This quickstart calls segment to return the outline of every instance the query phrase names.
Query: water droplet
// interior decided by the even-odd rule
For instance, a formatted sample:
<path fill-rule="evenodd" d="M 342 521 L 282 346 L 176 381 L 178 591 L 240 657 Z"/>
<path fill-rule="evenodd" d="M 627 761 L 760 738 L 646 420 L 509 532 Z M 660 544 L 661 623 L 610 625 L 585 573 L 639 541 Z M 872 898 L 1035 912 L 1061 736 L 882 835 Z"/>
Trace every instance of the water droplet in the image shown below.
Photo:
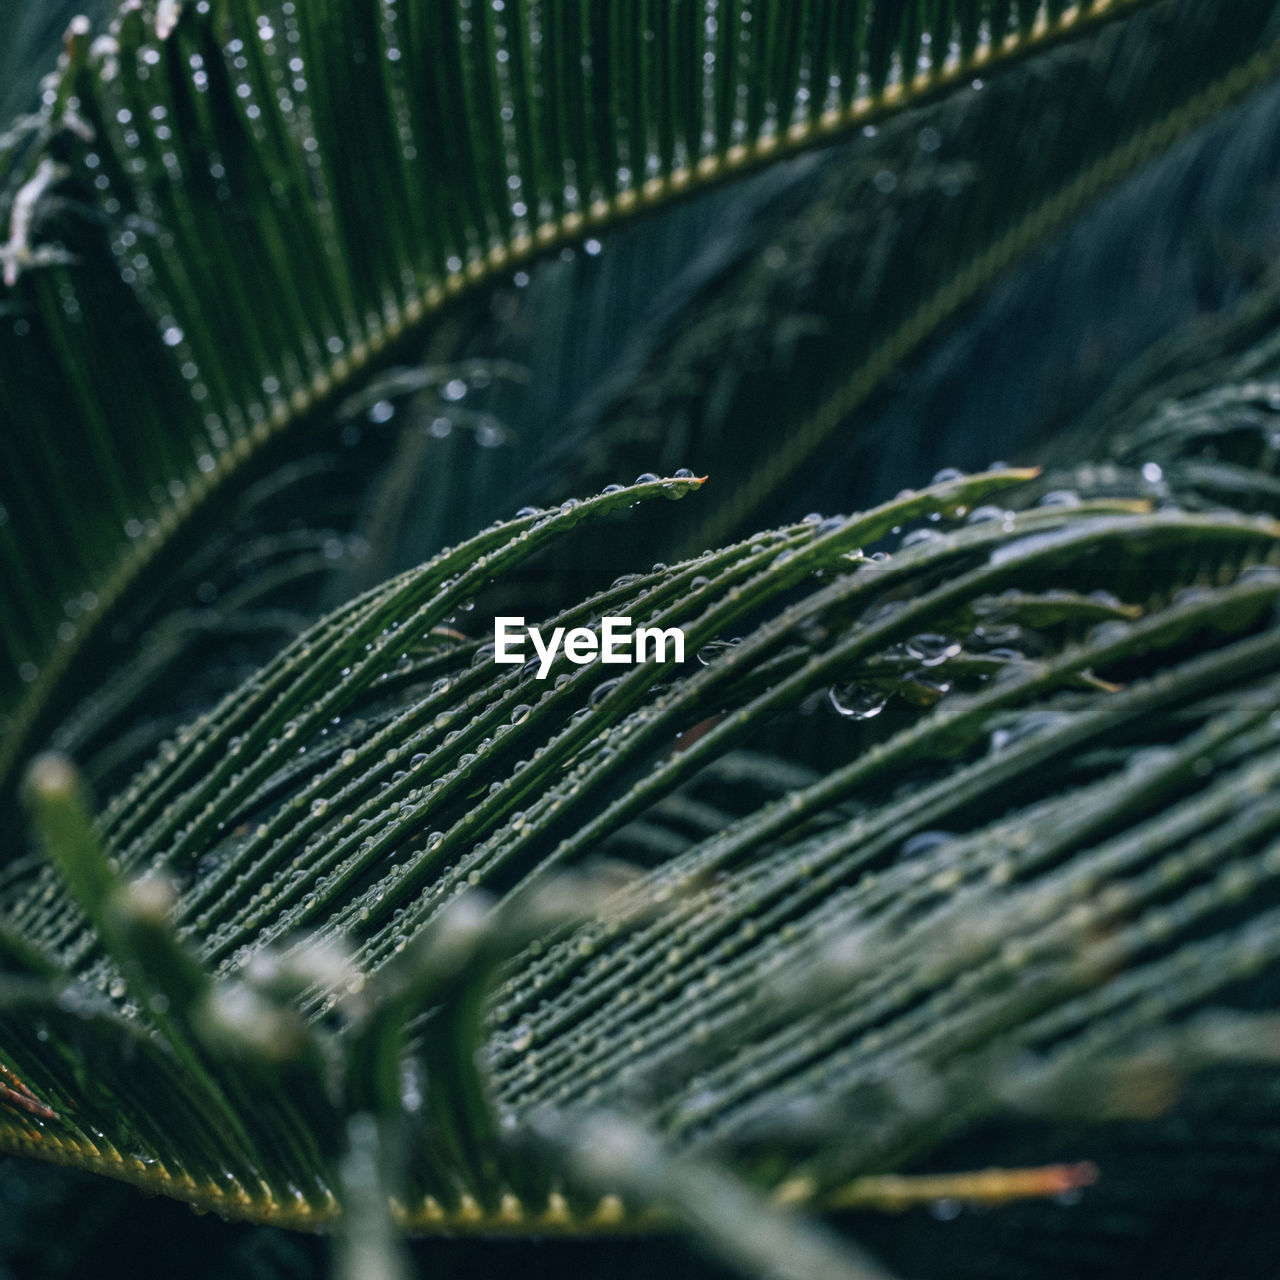
<path fill-rule="evenodd" d="M 973 509 L 964 522 L 968 525 L 976 525 L 1003 520 L 1008 513 L 1003 508 L 990 504 L 984 504 Z"/>
<path fill-rule="evenodd" d="M 740 639 L 736 638 L 728 641 L 712 641 L 700 647 L 696 654 L 698 662 L 704 666 L 708 666 L 728 650 L 740 643 Z"/>
<path fill-rule="evenodd" d="M 936 666 L 961 654 L 961 645 L 948 637 L 927 633 L 913 636 L 906 642 L 906 653 L 926 667 Z"/>
<path fill-rule="evenodd" d="M 901 688 L 900 692 L 904 699 L 913 705 L 924 707 L 934 706 L 952 687 L 950 682 L 930 679 L 922 670 L 911 674 Z"/>
<path fill-rule="evenodd" d="M 605 681 L 595 687 L 588 698 L 588 706 L 593 708 L 618 686 L 621 681 L 621 677 Z"/>
<path fill-rule="evenodd" d="M 1081 506 L 1081 499 L 1078 493 L 1072 490 L 1063 489 L 1050 491 L 1042 496 L 1036 504 L 1039 507 L 1051 507 L 1074 508 Z"/>
<path fill-rule="evenodd" d="M 829 703 L 836 713 L 843 717 L 855 720 L 867 720 L 873 718 L 883 710 L 889 699 L 889 694 L 881 690 L 859 685 L 833 687 L 828 690 Z"/>
<path fill-rule="evenodd" d="M 933 850 L 955 838 L 953 833 L 940 830 L 931 830 L 917 833 L 904 842 L 901 847 L 899 856 L 903 859 L 918 857 Z"/>
<path fill-rule="evenodd" d="M 906 549 L 933 540 L 939 536 L 933 529 L 922 528 L 907 533 L 901 540 L 901 548 Z"/>
<path fill-rule="evenodd" d="M 1070 719 L 1069 713 L 1047 710 L 1037 710 L 1022 715 L 1011 725 L 997 729 L 991 734 L 990 746 L 991 752 L 999 752 L 1024 739 L 1060 726 Z"/>

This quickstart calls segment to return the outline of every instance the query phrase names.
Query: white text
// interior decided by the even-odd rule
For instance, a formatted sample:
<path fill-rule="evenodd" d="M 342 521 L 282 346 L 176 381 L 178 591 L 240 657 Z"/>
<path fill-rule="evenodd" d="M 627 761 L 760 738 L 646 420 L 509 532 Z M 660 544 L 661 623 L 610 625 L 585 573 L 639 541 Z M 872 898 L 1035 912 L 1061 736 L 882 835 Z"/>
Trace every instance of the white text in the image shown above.
<path fill-rule="evenodd" d="M 530 641 L 538 663 L 537 676 L 545 679 L 560 649 L 571 662 L 582 666 L 596 659 L 609 664 L 641 663 L 651 659 L 660 663 L 684 661 L 684 631 L 678 627 L 639 627 L 632 630 L 630 617 L 607 616 L 602 619 L 599 632 L 587 627 L 554 627 L 548 640 L 537 626 L 527 626 L 523 617 L 500 616 L 495 618 L 494 659 L 496 663 L 513 664 L 526 662 L 525 639 Z"/>

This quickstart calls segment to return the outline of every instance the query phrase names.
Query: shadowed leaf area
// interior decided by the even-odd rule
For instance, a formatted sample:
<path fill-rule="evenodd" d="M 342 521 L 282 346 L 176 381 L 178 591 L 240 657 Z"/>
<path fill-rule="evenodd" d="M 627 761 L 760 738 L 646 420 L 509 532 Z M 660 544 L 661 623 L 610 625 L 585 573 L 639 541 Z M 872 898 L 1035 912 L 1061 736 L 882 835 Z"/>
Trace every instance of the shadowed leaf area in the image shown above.
<path fill-rule="evenodd" d="M 1184 0 L 747 3 L 149 0 L 85 18 L 26 3 L 0 17 L 0 236 L 0 1152 L 0 1278 L 110 1274 L 355 1278 L 553 1274 L 839 1278 L 1267 1275 L 1279 1121 L 1280 800 L 1280 365 L 1275 160 L 1280 17 L 1272 3 Z M 611 619 L 627 619 L 622 657 L 607 662 Z"/>

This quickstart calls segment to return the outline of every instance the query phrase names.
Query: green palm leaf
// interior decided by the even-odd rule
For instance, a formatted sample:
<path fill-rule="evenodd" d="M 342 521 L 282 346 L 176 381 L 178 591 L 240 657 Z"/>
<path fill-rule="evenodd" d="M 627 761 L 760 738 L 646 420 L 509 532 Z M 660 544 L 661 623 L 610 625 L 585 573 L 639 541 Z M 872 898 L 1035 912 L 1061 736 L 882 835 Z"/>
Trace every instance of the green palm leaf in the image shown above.
<path fill-rule="evenodd" d="M 347 1274 L 396 1274 L 396 1231 L 586 1233 L 684 1223 L 740 1270 L 820 1277 L 880 1275 L 878 1264 L 796 1212 L 1072 1190 L 1092 1177 L 1087 1152 L 1046 1142 L 1025 1174 L 899 1180 L 993 1116 L 1122 1118 L 1221 1063 L 1276 1061 L 1262 975 L 1276 954 L 1278 590 L 1273 291 L 1263 291 L 1201 344 L 1160 353 L 1056 454 L 1058 470 L 955 474 L 852 517 L 811 517 L 745 536 L 887 376 L 1010 264 L 1126 173 L 1273 77 L 1278 57 L 1272 3 L 948 4 L 267 3 L 125 4 L 106 38 L 74 23 L 40 110 L 0 139 L 10 229 L 0 303 L 0 796 L 0 1149 L 106 1174 L 237 1219 L 340 1231 Z M 419 445 L 393 423 L 356 447 L 352 414 L 512 371 L 500 362 L 454 364 L 493 289 L 539 256 L 861 130 L 775 182 L 792 204 L 760 221 L 646 340 L 645 386 L 522 450 L 596 496 L 526 509 L 392 577 L 394 526 L 421 499 Z M 492 619 L 522 610 L 546 625 L 595 629 L 614 614 L 682 633 L 690 661 L 508 667 L 493 662 Z M 641 450 L 675 447 L 648 424 L 677 401 L 716 466 L 712 494 L 669 508 L 704 483 L 686 470 L 606 485 Z M 786 331 L 787 368 L 713 377 L 725 350 Z M 464 499 L 453 468 L 427 478 L 472 528 L 500 485 L 479 468 Z M 618 546 L 707 549 L 644 568 Z M 362 528 L 378 543 L 364 569 L 340 579 Z M 34 844 L 13 794 L 25 770 Z"/>
<path fill-rule="evenodd" d="M 268 460 L 264 452 L 404 352 L 430 318 L 454 298 L 587 231 L 838 134 L 1140 5 L 971 4 L 963 7 L 791 5 L 747 18 L 734 6 L 709 17 L 692 5 L 589 14 L 573 5 L 489 10 L 473 24 L 447 7 L 310 6 L 306 15 L 244 4 L 128 6 L 106 39 L 77 28 L 37 136 L 12 152 L 12 234 L 5 251 L 11 331 L 0 354 L 4 362 L 6 569 L 16 607 L 6 612 L 5 648 L 16 676 L 3 695 L 14 716 L 0 773 L 12 779 L 18 761 L 65 707 L 81 656 L 182 552 L 219 498 Z M 1195 36 L 1205 75 L 1215 75 L 1252 50 L 1268 7 Z M 70 448 L 87 466 L 74 477 L 60 463 Z"/>
<path fill-rule="evenodd" d="M 1276 525 L 1231 515 L 1135 514 L 1128 500 L 1002 513 L 982 500 L 1020 476 L 996 473 L 910 495 L 862 516 L 794 526 L 620 583 L 557 620 L 563 626 L 615 610 L 682 627 L 690 646 L 707 646 L 763 609 L 767 620 L 693 669 L 646 663 L 604 681 L 600 665 L 500 675 L 475 643 L 433 641 L 431 628 L 574 523 L 692 482 L 659 480 L 501 526 L 338 610 L 174 742 L 103 815 L 110 865 L 85 820 L 67 766 L 49 758 L 32 774 L 34 808 L 57 869 L 9 887 L 9 920 L 25 941 L 10 957 L 32 971 L 5 999 L 5 1057 L 40 1106 L 3 1114 L 5 1145 L 94 1168 L 232 1215 L 303 1225 L 331 1220 L 343 1196 L 342 1111 L 374 1115 L 406 1145 L 394 1195 L 404 1222 L 419 1229 L 591 1228 L 666 1207 L 643 1158 L 601 1161 L 579 1140 L 602 1111 L 638 1117 L 609 1140 L 634 1153 L 656 1132 L 682 1161 L 716 1153 L 774 1195 L 817 1202 L 873 1194 L 865 1180 L 998 1106 L 1021 1079 L 1012 1048 L 1044 1054 L 1029 1105 L 1064 1107 L 1098 1059 L 1140 1049 L 1174 1008 L 1194 1008 L 1264 964 L 1280 936 L 1267 909 L 1239 920 L 1237 904 L 1267 891 L 1274 814 L 1266 802 L 1223 825 L 1241 790 L 1265 785 L 1279 645 L 1265 622 L 1278 593 Z M 906 681 L 967 686 L 818 780 L 753 809 L 630 885 L 588 895 L 600 917 L 549 948 L 540 939 L 503 981 L 482 1023 L 479 983 L 512 948 L 567 919 L 553 870 L 572 866 L 707 765 L 826 689 L 843 706 L 897 653 L 924 664 Z M 994 617 L 1035 621 L 1055 641 L 1038 661 L 997 653 L 1000 678 L 965 672 L 965 628 Z M 907 1109 L 876 1093 L 893 1062 L 934 1078 L 935 1106 Z M 860 1116 L 839 1143 L 823 1142 L 787 1116 L 796 1103 Z M 889 561 L 863 557 L 860 546 L 919 520 L 924 526 Z M 674 733 L 716 712 L 720 722 L 686 750 L 663 755 Z M 1208 576 L 1227 585 L 1168 601 L 1170 589 Z M 1204 854 L 1183 852 L 1188 832 L 1221 826 Z M 1188 1032 L 1186 1055 L 1212 1058 L 1213 1034 Z M 1159 594 L 1133 593 L 1150 563 L 1161 564 Z M 489 890 L 507 900 L 488 923 L 474 895 Z M 464 1046 L 482 1033 L 487 1044 L 479 1077 Z M 1088 884 L 1099 906 L 1062 914 Z M 809 1152 L 777 1167 L 778 1141 Z M 1080 594 L 1116 585 L 1132 603 Z M 1127 689 L 1085 683 L 1124 672 Z M 1037 594 L 1046 577 L 1078 593 Z"/>

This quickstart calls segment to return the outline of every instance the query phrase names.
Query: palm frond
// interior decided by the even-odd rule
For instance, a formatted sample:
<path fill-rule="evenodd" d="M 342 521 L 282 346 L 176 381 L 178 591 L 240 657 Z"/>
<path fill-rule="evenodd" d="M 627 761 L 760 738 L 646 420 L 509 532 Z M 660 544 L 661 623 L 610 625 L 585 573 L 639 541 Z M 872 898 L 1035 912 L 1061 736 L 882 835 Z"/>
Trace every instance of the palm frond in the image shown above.
<path fill-rule="evenodd" d="M 1225 513 L 1150 512 L 1124 498 L 1005 510 L 987 499 L 1029 473 L 1002 472 L 944 482 L 861 515 L 787 527 L 616 583 L 553 621 L 594 626 L 609 612 L 678 627 L 704 661 L 639 664 L 610 679 L 600 664 L 500 671 L 480 641 L 438 636 L 441 621 L 484 608 L 482 590 L 582 520 L 698 485 L 692 478 L 658 479 L 506 523 L 339 609 L 172 741 L 90 829 L 65 764 L 48 759 L 32 775 L 36 812 L 55 865 L 7 886 L 10 980 L 1 1025 L 6 1065 L 32 1103 L 0 1112 L 6 1148 L 79 1164 L 236 1216 L 308 1226 L 332 1220 L 344 1198 L 345 1115 L 371 1115 L 405 1147 L 388 1186 L 402 1223 L 420 1230 L 599 1229 L 671 1209 L 637 1159 L 628 1178 L 567 1135 L 596 1132 L 670 1153 L 670 1187 L 715 1184 L 727 1162 L 763 1194 L 822 1205 L 885 1195 L 875 1178 L 1009 1103 L 1058 1111 L 1177 1018 L 1228 996 L 1280 947 L 1273 897 L 1272 719 L 1280 644 L 1267 622 L 1280 590 L 1275 522 Z M 876 743 L 849 736 L 846 759 L 756 802 L 629 884 L 557 880 L 733 751 L 779 737 L 811 697 L 829 697 L 851 725 L 874 724 L 886 698 L 927 683 L 932 693 Z M 929 1106 L 904 1106 L 883 1081 L 908 1068 L 929 1081 Z M 1212 1061 L 1221 1038 L 1191 1030 L 1187 1061 Z M 677 733 L 712 718 L 708 730 L 672 752 Z M 861 550 L 893 535 L 902 543 L 888 558 Z M 1025 638 L 993 649 L 998 623 Z M 585 903 L 594 917 L 556 941 Z"/>
<path fill-rule="evenodd" d="M 882 1268 L 809 1212 L 1058 1196 L 1095 1179 L 1107 1122 L 1150 1117 L 1221 1069 L 1273 1071 L 1280 1056 L 1268 972 L 1279 950 L 1280 546 L 1274 284 L 1205 333 L 1155 352 L 1049 460 L 1050 468 L 954 472 L 855 515 L 791 519 L 796 477 L 829 449 L 874 391 L 1009 266 L 1128 174 L 1275 78 L 1275 0 L 955 3 L 360 3 L 162 2 L 125 4 L 105 37 L 77 19 L 37 112 L 0 137 L 0 199 L 8 215 L 0 321 L 0 1148 L 132 1183 L 231 1218 L 337 1232 L 341 1274 L 397 1273 L 401 1232 L 566 1235 L 683 1226 L 738 1271 L 866 1280 Z M 640 323 L 546 310 L 562 360 L 593 329 L 578 379 L 540 397 L 548 419 L 463 475 L 454 425 L 504 439 L 503 401 L 466 388 L 519 377 L 521 352 L 478 342 L 512 272 L 589 237 L 583 259 L 673 285 Z M 685 661 L 497 663 L 494 619 L 523 612 L 546 633 L 626 617 L 684 645 Z M 957 1145 L 996 1120 L 1016 1127 L 1028 1167 L 954 1173 Z M 1269 1141 L 1273 1114 L 1245 1093 L 1229 1102 Z M 695 251 L 730 206 L 742 214 L 713 252 Z M 26 769 L 30 829 L 9 797 Z M 606 484 L 659 458 L 664 475 Z M 430 428 L 401 430 L 406 397 Z M 16 50 L 43 34 L 27 14 Z"/>
<path fill-rule="evenodd" d="M 144 589 L 188 550 L 211 509 L 290 435 L 412 346 L 425 323 L 448 303 L 549 249 L 683 193 L 826 140 L 1142 6 L 975 3 L 951 7 L 791 5 L 705 14 L 692 4 L 589 18 L 574 5 L 513 6 L 472 21 L 450 7 L 311 5 L 306 14 L 231 0 L 213 5 L 126 6 L 108 37 L 93 41 L 85 24 L 74 26 L 36 145 L 22 148 L 9 180 L 12 231 L 5 249 L 7 337 L 0 350 L 5 420 L 3 551 L 13 605 L 4 615 L 9 725 L 0 772 L 11 780 L 21 758 L 53 728 L 93 647 Z M 68 472 L 66 456 L 84 458 L 84 470 Z"/>
<path fill-rule="evenodd" d="M 766 518 L 779 518 L 810 478 L 812 461 L 835 452 L 855 477 L 876 447 L 867 403 L 889 383 L 910 385 L 912 356 L 949 324 L 962 330 L 967 309 L 1013 264 L 1046 243 L 1117 182 L 1166 154 L 1173 143 L 1274 79 L 1276 52 L 1262 34 L 1270 16 L 1258 10 L 1259 28 L 1235 50 L 1217 42 L 1210 12 L 1190 6 L 1172 15 L 1159 9 L 935 105 L 918 107 L 847 148 L 823 154 L 817 171 L 793 177 L 799 209 L 760 223 L 752 253 L 716 271 L 710 250 L 696 298 L 656 339 L 645 329 L 618 358 L 613 387 L 597 380 L 550 445 L 514 388 L 488 397 L 529 434 L 513 446 L 526 466 L 482 457 L 476 465 L 514 470 L 514 485 L 566 472 L 585 488 L 645 466 L 695 465 L 732 484 L 732 493 L 691 526 L 686 547 L 713 543 Z M 633 250 L 626 241 L 606 246 L 595 273 L 606 296 L 616 297 L 632 252 L 645 261 L 663 245 L 654 235 Z M 921 446 L 931 449 L 944 429 L 953 437 L 939 463 L 972 468 L 1005 453 L 941 422 Z M 1183 175 L 1201 172 L 1225 144 L 1216 134 L 1171 162 Z M 1194 235 L 1196 222 L 1183 229 L 1176 207 L 1143 208 L 1141 235 L 1169 220 L 1168 234 Z M 1274 137 L 1269 112 L 1262 112 L 1254 136 Z M 1071 299 L 1054 294 L 1039 303 L 1050 314 Z M 1109 243 L 1111 253 L 1140 253 L 1141 243 Z M 859 491 L 873 497 L 893 486 L 870 484 Z M 1035 361 L 1032 348 L 1010 372 Z"/>

